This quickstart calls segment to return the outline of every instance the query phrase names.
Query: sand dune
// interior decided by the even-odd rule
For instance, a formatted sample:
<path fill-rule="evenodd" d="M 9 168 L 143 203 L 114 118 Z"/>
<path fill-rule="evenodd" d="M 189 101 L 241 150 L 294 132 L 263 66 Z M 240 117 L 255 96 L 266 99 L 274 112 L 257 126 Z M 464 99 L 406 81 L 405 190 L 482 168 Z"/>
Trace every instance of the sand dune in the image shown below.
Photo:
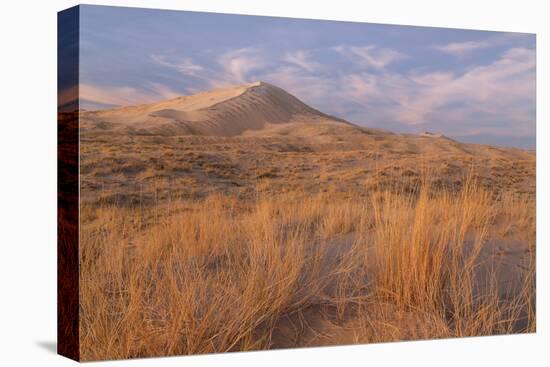
<path fill-rule="evenodd" d="M 305 104 L 284 90 L 264 82 L 257 82 L 249 84 L 214 90 L 155 103 L 102 111 L 83 112 L 81 116 L 83 129 L 118 130 L 127 133 L 165 135 L 236 136 L 248 130 L 260 130 L 269 125 L 293 122 L 313 123 L 326 122 L 342 122 L 344 121 L 324 114 Z"/>
<path fill-rule="evenodd" d="M 104 133 L 127 136 L 188 136 L 199 143 L 205 139 L 219 139 L 234 138 L 231 144 L 254 150 L 266 145 L 303 147 L 313 151 L 335 151 L 368 150 L 384 155 L 396 153 L 410 157 L 417 154 L 438 156 L 451 154 L 499 159 L 533 160 L 533 154 L 524 150 L 476 144 L 464 144 L 444 136 L 427 132 L 418 135 L 393 133 L 382 129 L 374 129 L 356 125 L 339 118 L 325 114 L 307 105 L 294 96 L 280 88 L 265 82 L 256 82 L 242 85 L 208 91 L 154 103 L 107 110 L 81 112 L 81 133 L 86 134 L 100 134 Z M 212 140 L 205 140 L 205 144 L 211 144 Z"/>

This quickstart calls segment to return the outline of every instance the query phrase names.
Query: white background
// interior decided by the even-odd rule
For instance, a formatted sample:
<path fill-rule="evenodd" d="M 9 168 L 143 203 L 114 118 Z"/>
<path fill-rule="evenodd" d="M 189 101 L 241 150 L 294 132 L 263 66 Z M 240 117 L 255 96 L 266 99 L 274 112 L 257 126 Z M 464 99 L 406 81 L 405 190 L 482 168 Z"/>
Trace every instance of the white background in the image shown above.
<path fill-rule="evenodd" d="M 74 1 L 50 0 L 38 1 L 2 1 L 0 16 L 0 247 L 0 366 L 61 366 L 75 363 L 55 354 L 56 326 L 56 12 L 78 3 Z M 549 50 L 549 11 L 544 9 L 545 0 L 488 1 L 394 0 L 372 1 L 241 0 L 133 1 L 116 0 L 112 1 L 91 1 L 96 4 L 134 6 L 250 14 L 416 25 L 421 25 L 537 33 L 537 200 L 537 269 L 538 333 L 531 335 L 475 338 L 264 352 L 241 353 L 110 362 L 100 362 L 97 366 L 216 366 L 222 363 L 227 366 L 334 365 L 379 365 L 466 366 L 470 365 L 533 366 L 550 365 L 550 337 L 548 311 L 549 273 L 546 269 L 550 264 L 546 247 L 549 237 L 549 184 L 548 165 L 550 138 L 544 121 L 548 122 Z"/>

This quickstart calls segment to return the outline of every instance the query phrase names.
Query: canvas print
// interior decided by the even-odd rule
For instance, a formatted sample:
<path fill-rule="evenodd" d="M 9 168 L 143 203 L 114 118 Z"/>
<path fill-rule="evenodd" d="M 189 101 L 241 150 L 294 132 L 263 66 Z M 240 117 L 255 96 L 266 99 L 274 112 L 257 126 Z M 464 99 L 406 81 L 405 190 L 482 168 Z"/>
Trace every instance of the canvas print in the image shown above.
<path fill-rule="evenodd" d="M 533 34 L 98 6 L 80 6 L 59 12 L 59 353 L 82 361 L 358 344 L 536 332 L 535 286 L 535 202 L 536 40 Z"/>

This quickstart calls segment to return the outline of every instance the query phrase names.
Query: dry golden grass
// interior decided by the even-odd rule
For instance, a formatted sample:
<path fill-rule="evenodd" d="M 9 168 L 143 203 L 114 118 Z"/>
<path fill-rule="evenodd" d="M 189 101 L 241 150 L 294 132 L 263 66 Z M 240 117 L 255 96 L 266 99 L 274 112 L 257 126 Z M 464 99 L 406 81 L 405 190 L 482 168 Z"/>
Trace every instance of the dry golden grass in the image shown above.
<path fill-rule="evenodd" d="M 531 332 L 535 330 L 534 287 L 534 203 L 532 197 L 505 193 L 494 196 L 472 178 L 464 178 L 458 191 L 420 183 L 415 190 L 395 188 L 365 191 L 363 196 L 352 196 L 331 186 L 314 194 L 296 189 L 276 196 L 265 194 L 259 186 L 248 200 L 221 194 L 140 205 L 89 204 L 82 206 L 80 289 L 81 317 L 81 351 L 83 360 L 109 359 L 277 348 L 283 346 L 329 345 L 425 338 L 482 335 L 512 332 Z M 505 242 L 512 235 L 527 243 L 511 276 L 515 281 L 504 286 L 495 241 Z M 303 326 L 295 328 L 292 336 L 284 331 L 293 319 Z"/>

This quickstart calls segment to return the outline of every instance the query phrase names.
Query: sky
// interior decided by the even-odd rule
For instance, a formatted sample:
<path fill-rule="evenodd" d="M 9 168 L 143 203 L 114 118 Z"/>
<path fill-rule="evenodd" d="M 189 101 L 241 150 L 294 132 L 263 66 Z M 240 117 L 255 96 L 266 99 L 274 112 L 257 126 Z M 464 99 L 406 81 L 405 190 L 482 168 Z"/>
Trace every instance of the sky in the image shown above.
<path fill-rule="evenodd" d="M 317 109 L 363 126 L 383 128 L 398 132 L 420 133 L 426 131 L 442 134 L 462 141 L 520 147 L 530 149 L 535 148 L 536 94 L 536 43 L 534 34 L 498 32 L 331 21 L 96 6 L 80 6 L 80 66 L 79 83 L 81 108 L 100 109 L 151 102 L 211 89 L 261 80 L 279 86 Z"/>

